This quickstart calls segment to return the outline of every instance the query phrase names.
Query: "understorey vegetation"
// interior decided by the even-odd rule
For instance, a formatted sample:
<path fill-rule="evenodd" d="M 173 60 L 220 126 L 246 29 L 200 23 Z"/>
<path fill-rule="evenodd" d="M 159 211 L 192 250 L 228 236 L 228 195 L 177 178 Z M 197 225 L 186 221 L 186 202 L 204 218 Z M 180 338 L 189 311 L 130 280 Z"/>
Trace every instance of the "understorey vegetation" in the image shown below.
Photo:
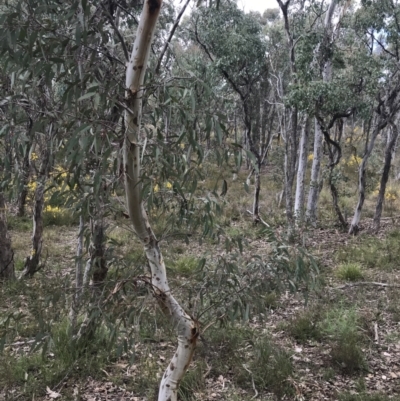
<path fill-rule="evenodd" d="M 400 191 L 397 145 L 400 104 L 399 41 L 400 5 L 392 1 L 277 1 L 276 8 L 246 13 L 234 2 L 225 0 L 196 3 L 146 0 L 142 3 L 120 0 L 59 2 L 55 0 L 9 0 L 0 4 L 0 400 L 31 399 L 169 401 L 222 400 L 299 400 L 381 401 L 400 400 L 400 330 L 399 283 Z"/>

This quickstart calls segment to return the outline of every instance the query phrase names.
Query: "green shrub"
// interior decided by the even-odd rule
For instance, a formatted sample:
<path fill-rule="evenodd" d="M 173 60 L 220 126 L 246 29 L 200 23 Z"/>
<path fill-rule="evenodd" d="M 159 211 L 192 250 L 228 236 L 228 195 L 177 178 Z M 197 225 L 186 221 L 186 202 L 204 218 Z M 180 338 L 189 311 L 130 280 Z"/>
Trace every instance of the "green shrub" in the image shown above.
<path fill-rule="evenodd" d="M 300 342 L 305 342 L 308 340 L 321 340 L 322 335 L 319 324 L 321 318 L 320 314 L 312 311 L 307 311 L 292 319 L 287 325 L 286 328 L 289 334 L 294 338 Z"/>
<path fill-rule="evenodd" d="M 333 365 L 341 370 L 343 373 L 352 374 L 365 369 L 367 366 L 361 345 L 365 343 L 365 337 L 359 332 L 359 318 L 354 309 L 346 309 L 339 307 L 328 311 L 320 325 L 322 332 L 331 340 L 331 356 Z"/>
<path fill-rule="evenodd" d="M 338 269 L 336 271 L 336 276 L 342 280 L 349 281 L 355 281 L 362 280 L 364 276 L 359 263 L 345 263 L 340 265 Z"/>
<path fill-rule="evenodd" d="M 276 344 L 274 344 L 269 338 L 265 337 L 258 340 L 254 345 L 254 356 L 251 360 L 249 368 L 254 380 L 255 386 L 272 392 L 280 399 L 285 395 L 289 395 L 293 393 L 293 388 L 289 380 L 293 372 L 293 368 L 289 354 Z"/>
<path fill-rule="evenodd" d="M 378 268 L 384 270 L 391 270 L 400 268 L 398 262 L 400 258 L 400 248 L 398 245 L 400 238 L 400 230 L 394 230 L 386 235 L 384 238 L 378 238 L 374 236 L 361 236 L 357 239 L 357 243 L 353 243 L 341 248 L 336 255 L 337 262 L 348 263 L 357 263 L 364 267 L 371 268 Z"/>

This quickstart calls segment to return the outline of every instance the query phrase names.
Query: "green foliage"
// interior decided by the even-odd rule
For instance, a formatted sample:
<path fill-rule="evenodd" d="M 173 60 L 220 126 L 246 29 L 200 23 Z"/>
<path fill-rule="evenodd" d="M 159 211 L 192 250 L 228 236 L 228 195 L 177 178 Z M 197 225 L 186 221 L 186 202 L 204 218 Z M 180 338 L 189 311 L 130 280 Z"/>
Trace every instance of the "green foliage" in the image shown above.
<path fill-rule="evenodd" d="M 265 336 L 260 336 L 257 330 L 251 330 L 250 328 L 236 325 L 234 326 L 229 325 L 224 327 L 211 329 L 207 334 L 207 342 L 206 349 L 200 348 L 199 353 L 203 358 L 209 356 L 212 369 L 211 372 L 217 378 L 220 374 L 232 377 L 232 381 L 244 389 L 252 389 L 252 380 L 258 390 L 266 390 L 275 394 L 279 399 L 284 395 L 291 395 L 293 390 L 289 380 L 293 372 L 290 354 L 285 351 L 270 338 Z M 210 351 L 214 354 L 209 355 Z"/>
<path fill-rule="evenodd" d="M 280 399 L 285 395 L 289 395 L 293 394 L 293 388 L 289 380 L 293 372 L 293 367 L 291 361 L 290 354 L 275 344 L 267 337 L 261 337 L 254 345 L 254 357 L 253 357 L 249 367 L 256 387 L 264 388 L 272 392 Z"/>
<path fill-rule="evenodd" d="M 340 307 L 328 310 L 320 324 L 321 329 L 325 336 L 331 339 L 331 356 L 333 365 L 349 375 L 366 369 L 367 365 L 364 357 L 364 353 L 362 346 L 365 342 L 365 338 L 360 332 L 359 326 L 360 318 L 353 309 L 345 309 Z"/>
<path fill-rule="evenodd" d="M 64 226 L 77 225 L 79 219 L 68 209 L 56 207 L 51 207 L 47 206 L 43 212 L 43 220 L 44 226 Z"/>
<path fill-rule="evenodd" d="M 320 325 L 322 316 L 321 311 L 316 309 L 311 309 L 300 314 L 295 317 L 287 324 L 286 329 L 293 338 L 300 342 L 305 342 L 311 340 L 321 340 L 323 335 Z"/>
<path fill-rule="evenodd" d="M 335 272 L 336 276 L 342 280 L 349 281 L 358 281 L 363 279 L 364 277 L 360 264 L 356 263 L 346 263 L 340 265 Z"/>
<path fill-rule="evenodd" d="M 397 245 L 400 237 L 400 231 L 396 230 L 390 232 L 383 238 L 378 238 L 374 236 L 362 236 L 354 243 L 348 245 L 341 248 L 336 255 L 337 261 L 343 263 L 359 263 L 362 267 L 373 268 L 377 268 L 383 270 L 394 270 L 398 269 L 398 261 L 400 257 L 400 250 Z"/>
<path fill-rule="evenodd" d="M 205 388 L 205 384 L 204 373 L 206 367 L 204 362 L 200 361 L 195 361 L 186 373 L 180 383 L 179 390 L 179 396 L 182 401 L 196 401 L 195 394 L 197 393 Z"/>
<path fill-rule="evenodd" d="M 21 231 L 25 232 L 26 231 L 31 231 L 33 226 L 32 219 L 26 216 L 20 217 L 15 216 L 10 214 L 7 218 L 7 221 L 9 230 Z"/>
<path fill-rule="evenodd" d="M 0 384 L 3 389 L 11 389 L 17 387 L 21 390 L 24 397 L 30 398 L 45 395 L 47 385 L 53 389 L 67 374 L 71 377 L 90 376 L 95 377 L 99 375 L 99 369 L 109 358 L 109 335 L 103 330 L 98 330 L 94 338 L 89 342 L 79 346 L 71 341 L 70 329 L 68 324 L 65 320 L 54 325 L 47 339 L 42 339 L 47 342 L 46 351 L 24 353 L 16 358 L 11 352 L 7 351 L 0 356 Z"/>
<path fill-rule="evenodd" d="M 185 276 L 189 276 L 194 273 L 199 266 L 199 259 L 195 257 L 191 256 L 183 256 L 181 257 L 176 259 L 169 264 L 171 271 L 179 275 Z"/>

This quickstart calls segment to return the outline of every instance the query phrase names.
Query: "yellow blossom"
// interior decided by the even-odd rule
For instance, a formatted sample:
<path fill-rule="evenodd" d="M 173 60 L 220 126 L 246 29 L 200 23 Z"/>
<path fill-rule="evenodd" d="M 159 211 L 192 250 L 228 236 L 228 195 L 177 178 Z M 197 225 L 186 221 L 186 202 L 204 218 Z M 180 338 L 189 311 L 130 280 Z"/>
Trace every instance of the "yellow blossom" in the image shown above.
<path fill-rule="evenodd" d="M 159 186 L 160 185 L 156 184 L 153 189 L 155 191 L 153 192 L 158 192 L 159 190 Z"/>
<path fill-rule="evenodd" d="M 171 189 L 172 188 L 172 184 L 171 183 L 167 181 L 165 184 L 165 186 L 167 189 Z"/>
<path fill-rule="evenodd" d="M 313 161 L 314 158 L 314 154 L 312 153 L 308 155 L 307 160 L 309 161 Z"/>

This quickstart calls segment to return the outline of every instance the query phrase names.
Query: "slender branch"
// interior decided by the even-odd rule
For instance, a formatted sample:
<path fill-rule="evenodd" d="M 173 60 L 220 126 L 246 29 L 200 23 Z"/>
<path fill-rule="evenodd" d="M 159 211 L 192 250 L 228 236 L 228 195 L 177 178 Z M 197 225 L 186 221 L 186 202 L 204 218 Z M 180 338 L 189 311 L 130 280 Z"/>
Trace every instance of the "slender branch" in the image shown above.
<path fill-rule="evenodd" d="M 186 9 L 190 1 L 191 0 L 187 0 L 177 17 L 166 41 L 159 57 L 155 71 L 156 74 L 158 74 L 160 69 L 163 58 L 175 32 L 179 24 L 180 20 Z"/>
<path fill-rule="evenodd" d="M 123 49 L 124 54 L 126 61 L 129 61 L 129 55 L 127 47 L 124 39 L 114 21 L 112 16 L 106 8 L 104 4 L 102 3 L 101 2 L 101 6 L 114 30 L 120 41 L 121 45 Z"/>
<path fill-rule="evenodd" d="M 388 288 L 400 288 L 400 285 L 386 283 L 376 282 L 355 282 L 353 283 L 348 283 L 341 286 L 335 287 L 333 288 L 336 289 L 342 289 L 354 287 L 359 286 L 376 286 Z"/>

